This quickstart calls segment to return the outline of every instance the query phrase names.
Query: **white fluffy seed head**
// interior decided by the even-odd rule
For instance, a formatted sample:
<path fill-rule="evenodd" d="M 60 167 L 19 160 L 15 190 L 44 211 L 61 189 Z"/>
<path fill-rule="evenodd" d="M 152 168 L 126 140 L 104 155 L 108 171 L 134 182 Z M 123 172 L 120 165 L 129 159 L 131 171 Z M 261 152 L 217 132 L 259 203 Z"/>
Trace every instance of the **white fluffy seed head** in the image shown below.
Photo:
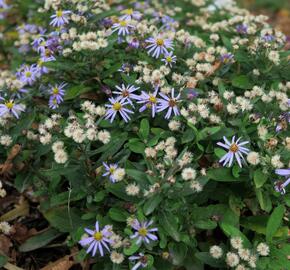
<path fill-rule="evenodd" d="M 258 153 L 256 152 L 252 152 L 254 151 L 250 152 L 247 156 L 247 161 L 252 165 L 258 165 L 260 162 L 260 158 Z"/>
<path fill-rule="evenodd" d="M 222 248 L 216 245 L 212 246 L 211 246 L 209 251 L 211 256 L 216 259 L 218 259 L 222 257 L 223 253 L 223 252 Z"/>
<path fill-rule="evenodd" d="M 226 262 L 228 266 L 233 267 L 237 266 L 238 265 L 240 260 L 238 255 L 232 252 L 228 252 L 226 255 Z"/>
<path fill-rule="evenodd" d="M 270 250 L 269 246 L 265 243 L 260 243 L 257 247 L 256 249 L 259 254 L 259 255 L 264 256 L 268 256 L 270 252 Z"/>

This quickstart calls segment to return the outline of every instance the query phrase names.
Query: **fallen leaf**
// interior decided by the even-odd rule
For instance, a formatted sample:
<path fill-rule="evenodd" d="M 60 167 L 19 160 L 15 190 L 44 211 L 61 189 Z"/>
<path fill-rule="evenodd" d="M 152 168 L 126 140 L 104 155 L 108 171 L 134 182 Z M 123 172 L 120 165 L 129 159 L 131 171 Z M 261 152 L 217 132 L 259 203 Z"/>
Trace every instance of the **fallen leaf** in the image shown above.
<path fill-rule="evenodd" d="M 13 168 L 13 164 L 12 162 L 14 158 L 18 155 L 21 149 L 21 146 L 18 144 L 17 144 L 13 146 L 10 152 L 7 157 L 6 161 L 2 164 L 0 164 L 0 175 L 8 176 L 13 172 L 11 172 Z"/>
<path fill-rule="evenodd" d="M 3 267 L 8 270 L 25 270 L 22 268 L 20 268 L 10 263 L 6 263 Z"/>
<path fill-rule="evenodd" d="M 1 253 L 2 253 L 7 256 L 9 255 L 9 251 L 10 247 L 12 247 L 13 246 L 10 239 L 6 236 L 3 234 L 1 234 L 0 237 L 0 249 Z"/>
<path fill-rule="evenodd" d="M 23 216 L 27 216 L 29 213 L 29 205 L 27 201 L 22 197 L 21 197 L 19 201 L 19 204 L 16 205 L 15 208 L 4 214 L 0 217 L 0 221 L 10 221 L 15 219 L 18 217 Z"/>
<path fill-rule="evenodd" d="M 43 270 L 67 270 L 71 268 L 74 264 L 74 262 L 72 258 L 73 257 L 68 255 L 64 257 L 63 257 L 52 263 L 50 263 L 46 266 L 40 269 Z"/>

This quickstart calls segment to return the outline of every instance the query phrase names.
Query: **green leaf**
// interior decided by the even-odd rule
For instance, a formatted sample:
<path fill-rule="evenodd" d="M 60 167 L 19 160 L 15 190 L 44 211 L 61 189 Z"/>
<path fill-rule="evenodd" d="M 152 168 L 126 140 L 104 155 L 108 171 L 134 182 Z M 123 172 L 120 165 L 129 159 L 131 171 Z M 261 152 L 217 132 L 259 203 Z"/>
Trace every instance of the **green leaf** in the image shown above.
<path fill-rule="evenodd" d="M 124 248 L 124 254 L 128 256 L 129 256 L 137 252 L 139 249 L 141 245 L 141 244 L 140 242 L 137 246 L 136 241 L 134 241 L 129 248 Z"/>
<path fill-rule="evenodd" d="M 217 181 L 224 182 L 232 182 L 237 181 L 242 179 L 235 179 L 235 177 L 231 174 L 231 170 L 228 168 L 215 168 L 217 169 L 212 169 L 208 170 L 207 175 L 210 179 Z"/>
<path fill-rule="evenodd" d="M 254 172 L 254 181 L 256 188 L 258 188 L 262 187 L 267 180 L 267 174 L 263 173 L 261 169 L 259 169 Z"/>
<path fill-rule="evenodd" d="M 150 127 L 148 119 L 145 118 L 141 120 L 139 132 L 142 138 L 146 140 L 147 139 L 148 139 Z"/>
<path fill-rule="evenodd" d="M 120 208 L 111 208 L 109 211 L 109 216 L 110 216 L 112 220 L 120 222 L 126 222 L 126 221 L 129 216 L 129 214 L 124 210 Z"/>
<path fill-rule="evenodd" d="M 0 267 L 3 267 L 8 261 L 8 257 L 4 255 L 0 254 Z"/>
<path fill-rule="evenodd" d="M 157 194 L 149 198 L 148 199 L 145 203 L 143 207 L 144 214 L 147 215 L 151 214 L 158 206 L 162 200 L 162 198 L 161 194 Z"/>
<path fill-rule="evenodd" d="M 219 269 L 223 269 L 225 265 L 223 261 L 221 260 L 215 259 L 207 252 L 197 252 L 194 254 L 196 258 L 197 258 L 205 264 L 209 265 L 213 267 L 215 267 Z"/>
<path fill-rule="evenodd" d="M 81 213 L 78 209 L 74 208 L 60 207 L 58 208 L 54 208 L 47 211 L 43 212 L 44 217 L 48 220 L 51 225 L 59 230 L 59 231 L 64 232 L 71 232 L 75 231 L 85 223 L 80 219 L 81 215 Z"/>
<path fill-rule="evenodd" d="M 172 257 L 172 263 L 175 265 L 182 265 L 183 262 L 187 254 L 187 252 L 188 248 L 187 248 L 186 244 L 182 243 L 170 243 L 169 246 L 169 250 Z"/>
<path fill-rule="evenodd" d="M 247 76 L 245 75 L 237 75 L 239 76 L 234 76 L 232 80 L 232 85 L 235 87 L 243 89 L 251 89 L 252 85 L 249 80 Z"/>
<path fill-rule="evenodd" d="M 82 94 L 87 92 L 91 90 L 91 88 L 83 86 L 84 85 L 79 85 L 71 87 L 70 88 L 66 90 L 64 99 L 67 100 L 71 100 L 77 97 Z"/>
<path fill-rule="evenodd" d="M 216 156 L 220 159 L 221 158 L 227 153 L 224 149 L 220 148 L 214 148 L 214 152 Z"/>
<path fill-rule="evenodd" d="M 178 225 L 174 215 L 172 213 L 168 212 L 162 212 L 159 219 L 159 222 L 167 233 L 171 237 L 176 241 L 179 242 L 180 240 L 180 235 L 178 229 Z"/>
<path fill-rule="evenodd" d="M 250 242 L 244 234 L 237 228 L 229 224 L 222 222 L 221 221 L 220 226 L 221 228 L 225 234 L 229 237 L 235 237 L 237 236 L 242 238 L 244 247 L 251 247 L 251 243 Z"/>
<path fill-rule="evenodd" d="M 192 142 L 194 140 L 195 136 L 195 134 L 192 129 L 186 129 L 185 133 L 184 131 L 182 136 L 181 138 L 181 142 L 182 144 Z"/>
<path fill-rule="evenodd" d="M 140 154 L 143 154 L 145 150 L 145 144 L 140 141 L 135 141 L 129 140 L 128 145 L 129 148 L 132 152 Z"/>
<path fill-rule="evenodd" d="M 216 222 L 209 219 L 210 220 L 200 220 L 195 223 L 194 224 L 195 227 L 201 229 L 207 230 L 211 230 L 215 228 L 216 228 L 217 224 Z"/>
<path fill-rule="evenodd" d="M 51 228 L 47 230 L 28 239 L 19 247 L 19 251 L 22 252 L 26 252 L 38 249 L 39 248 L 46 246 L 49 243 L 61 235 L 62 233 L 61 234 L 58 230 Z"/>
<path fill-rule="evenodd" d="M 213 127 L 207 127 L 201 130 L 199 134 L 200 136 L 200 140 L 206 139 L 207 138 L 211 138 L 211 136 L 217 133 L 221 130 L 221 127 L 220 126 L 217 126 Z"/>
<path fill-rule="evenodd" d="M 268 216 L 249 216 L 251 217 L 243 218 L 241 220 L 241 226 L 250 230 L 256 232 L 260 234 L 266 235 L 266 229 L 268 218 Z M 288 235 L 288 227 L 286 226 L 282 226 L 284 227 L 279 228 L 275 234 L 274 237 L 283 237 Z"/>
<path fill-rule="evenodd" d="M 273 211 L 267 223 L 266 232 L 266 238 L 267 242 L 271 242 L 273 237 L 281 225 L 283 217 L 285 212 L 285 207 L 282 205 L 278 205 Z"/>
<path fill-rule="evenodd" d="M 262 210 L 267 211 L 265 212 L 270 212 L 272 208 L 272 203 L 268 193 L 267 193 L 260 188 L 261 189 L 256 189 L 256 195 L 260 206 Z"/>

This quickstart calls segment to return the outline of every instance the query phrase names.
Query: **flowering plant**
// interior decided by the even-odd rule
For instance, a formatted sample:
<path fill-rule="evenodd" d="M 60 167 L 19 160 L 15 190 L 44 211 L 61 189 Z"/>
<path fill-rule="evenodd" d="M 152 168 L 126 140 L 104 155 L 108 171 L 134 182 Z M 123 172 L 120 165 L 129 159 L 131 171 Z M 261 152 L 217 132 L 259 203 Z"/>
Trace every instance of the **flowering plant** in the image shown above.
<path fill-rule="evenodd" d="M 3 164 L 16 144 L 22 148 L 10 163 L 9 171 L 0 171 L 6 177 L 0 187 L 1 197 L 6 197 L 5 184 L 13 175 L 13 185 L 20 193 L 32 192 L 44 217 L 58 233 L 69 235 L 65 244 L 76 249 L 75 262 L 87 261 L 97 269 L 168 269 L 205 269 L 206 265 L 219 269 L 289 269 L 289 215 L 290 197 L 287 190 L 290 179 L 289 95 L 290 85 L 290 52 L 284 49 L 286 38 L 283 33 L 270 27 L 265 16 L 254 16 L 231 0 L 207 1 L 203 0 L 157 1 L 46 0 L 44 6 L 37 6 L 37 13 L 29 17 L 30 22 L 18 27 L 17 51 L 11 51 L 12 58 L 21 59 L 21 63 L 9 62 L 10 67 L 0 73 L 1 97 L 0 101 L 1 157 Z M 5 6 L 2 0 L 3 20 L 15 6 Z M 47 234 L 38 234 L 39 240 L 48 243 L 55 238 L 46 239 Z M 5 233 L 10 233 L 5 222 Z"/>

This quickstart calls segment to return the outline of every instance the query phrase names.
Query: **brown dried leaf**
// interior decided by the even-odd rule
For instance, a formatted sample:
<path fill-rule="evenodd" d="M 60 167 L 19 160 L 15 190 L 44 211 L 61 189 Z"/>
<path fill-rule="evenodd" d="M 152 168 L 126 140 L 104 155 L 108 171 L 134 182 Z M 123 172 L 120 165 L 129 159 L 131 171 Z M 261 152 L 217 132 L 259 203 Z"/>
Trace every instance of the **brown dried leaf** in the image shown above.
<path fill-rule="evenodd" d="M 67 270 L 71 268 L 74 264 L 74 262 L 71 256 L 67 255 L 68 256 L 63 257 L 52 263 L 50 263 L 46 266 L 40 269 L 43 270 Z"/>
<path fill-rule="evenodd" d="M 12 168 L 13 168 L 13 164 L 12 162 L 14 158 L 18 155 L 21 149 L 21 146 L 18 144 L 17 144 L 13 146 L 4 164 L 0 164 L 0 175 L 7 175 L 11 174 Z"/>
<path fill-rule="evenodd" d="M 17 224 L 14 224 L 12 234 L 11 232 L 11 237 L 15 240 L 21 243 L 23 242 L 32 236 L 37 234 L 38 233 L 36 229 L 34 228 L 28 230 L 28 228 L 24 225 L 19 223 L 15 223 Z"/>
<path fill-rule="evenodd" d="M 8 270 L 25 270 L 22 268 L 20 268 L 10 263 L 6 263 L 3 267 Z"/>
<path fill-rule="evenodd" d="M 12 248 L 12 244 L 11 241 L 8 237 L 3 234 L 1 234 L 0 237 L 0 249 L 1 253 L 5 254 L 3 255 L 9 256 L 9 250 L 11 246 Z"/>

